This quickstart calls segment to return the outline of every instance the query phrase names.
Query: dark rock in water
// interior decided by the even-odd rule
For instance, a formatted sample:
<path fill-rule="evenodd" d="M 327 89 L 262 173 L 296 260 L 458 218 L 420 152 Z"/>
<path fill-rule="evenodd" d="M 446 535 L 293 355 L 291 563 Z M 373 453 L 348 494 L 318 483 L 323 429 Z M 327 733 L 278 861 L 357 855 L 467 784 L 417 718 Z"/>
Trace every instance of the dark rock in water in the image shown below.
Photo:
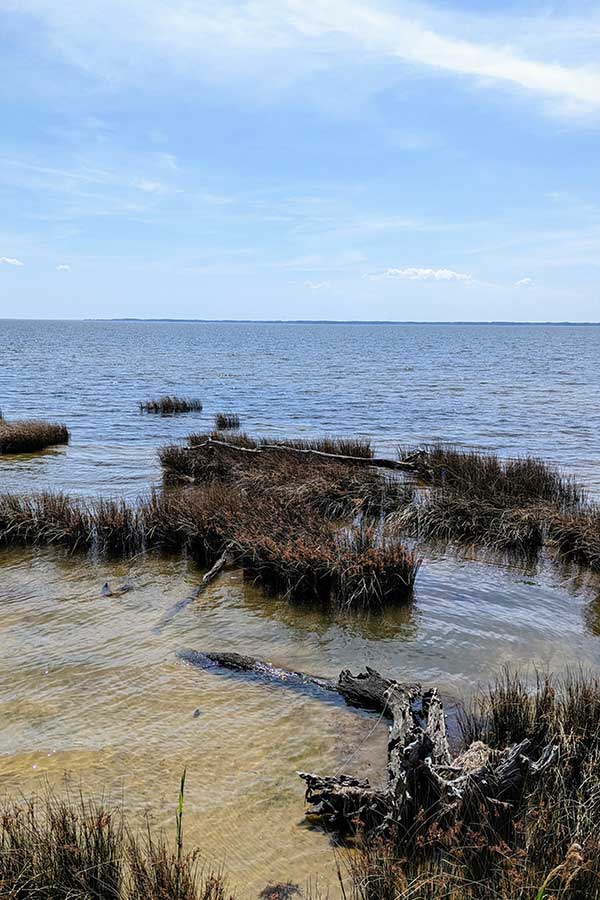
<path fill-rule="evenodd" d="M 289 900 L 293 897 L 302 894 L 299 885 L 290 882 L 286 883 L 268 884 L 258 895 L 261 900 Z"/>
<path fill-rule="evenodd" d="M 198 708 L 194 711 L 193 716 L 195 718 L 196 718 L 200 717 L 201 713 L 201 710 Z"/>
<path fill-rule="evenodd" d="M 105 582 L 102 588 L 101 593 L 102 597 L 119 597 L 133 589 L 133 586 L 129 584 L 124 584 L 113 590 L 110 587 L 109 583 Z"/>

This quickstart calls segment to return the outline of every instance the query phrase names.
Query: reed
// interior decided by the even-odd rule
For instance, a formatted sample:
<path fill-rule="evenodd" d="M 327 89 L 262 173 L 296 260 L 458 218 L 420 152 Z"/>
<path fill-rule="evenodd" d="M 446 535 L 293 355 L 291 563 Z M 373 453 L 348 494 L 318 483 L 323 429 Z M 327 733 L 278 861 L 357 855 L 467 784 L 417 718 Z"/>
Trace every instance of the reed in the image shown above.
<path fill-rule="evenodd" d="M 203 405 L 201 401 L 197 399 L 180 397 L 167 395 L 139 403 L 140 412 L 163 415 L 164 416 L 185 413 L 193 411 L 202 411 Z"/>
<path fill-rule="evenodd" d="M 0 417 L 0 454 L 11 454 L 34 453 L 54 445 L 63 445 L 69 443 L 69 433 L 67 427 L 62 424 L 54 424 L 38 420 L 24 420 L 8 422 Z"/>
<path fill-rule="evenodd" d="M 122 812 L 108 809 L 82 797 L 77 801 L 46 795 L 43 799 L 4 805 L 0 812 L 0 896 L 9 900 L 231 900 L 221 874 L 204 872 L 200 869 L 197 852 L 186 853 L 179 846 L 174 853 L 161 834 L 153 834 L 149 825 L 145 838 L 138 837 L 127 825 Z"/>
<path fill-rule="evenodd" d="M 556 468 L 542 460 L 532 457 L 504 460 L 493 453 L 468 450 L 440 443 L 428 445 L 416 452 L 405 449 L 400 449 L 400 459 L 414 460 L 422 477 L 434 485 L 470 498 L 480 498 L 504 507 L 524 505 L 531 502 L 547 504 L 563 508 L 575 508 L 585 500 L 585 492 L 572 478 L 562 475 Z"/>
<path fill-rule="evenodd" d="M 527 740 L 534 749 L 549 745 L 555 748 L 552 763 L 541 776 L 525 782 L 523 794 L 491 808 L 480 803 L 449 830 L 444 830 L 444 810 L 437 810 L 430 820 L 420 822 L 416 833 L 392 835 L 392 839 L 362 843 L 358 853 L 341 856 L 341 874 L 346 896 L 352 900 L 502 900 L 600 900 L 600 681 L 597 676 L 577 672 L 561 680 L 540 676 L 532 692 L 521 678 L 506 671 L 490 689 L 481 693 L 461 718 L 462 736 L 465 751 L 501 753 L 505 746 Z"/>
<path fill-rule="evenodd" d="M 217 431 L 230 430 L 235 430 L 240 428 L 240 416 L 236 413 L 228 413 L 220 412 L 215 415 L 215 427 Z"/>

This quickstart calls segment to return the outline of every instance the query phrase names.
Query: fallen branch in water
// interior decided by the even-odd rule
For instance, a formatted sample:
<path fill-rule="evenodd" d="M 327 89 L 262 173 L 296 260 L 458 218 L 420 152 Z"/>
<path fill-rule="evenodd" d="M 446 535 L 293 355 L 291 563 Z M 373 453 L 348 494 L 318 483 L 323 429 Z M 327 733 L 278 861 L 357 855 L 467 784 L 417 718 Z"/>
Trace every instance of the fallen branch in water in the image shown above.
<path fill-rule="evenodd" d="M 225 548 L 223 552 L 208 572 L 206 572 L 198 586 L 190 596 L 176 602 L 163 616 L 157 624 L 152 630 L 154 634 L 159 634 L 166 626 L 172 622 L 175 617 L 197 599 L 206 589 L 221 573 L 226 565 L 231 559 L 232 544 L 230 542 Z"/>
<path fill-rule="evenodd" d="M 368 780 L 347 775 L 324 776 L 303 772 L 297 773 L 305 782 L 310 815 L 323 819 L 329 827 L 344 834 L 360 830 L 370 834 L 382 834 L 393 828 L 408 833 L 420 821 L 436 821 L 446 827 L 490 810 L 510 812 L 521 796 L 527 779 L 538 777 L 557 759 L 557 748 L 551 744 L 539 748 L 528 738 L 498 752 L 478 740 L 454 759 L 450 753 L 442 701 L 436 689 L 423 690 L 419 684 L 408 684 L 385 678 L 371 668 L 357 675 L 343 669 L 336 681 L 276 667 L 255 658 L 234 653 L 202 653 L 186 650 L 178 655 L 187 661 L 205 667 L 215 666 L 246 673 L 287 685 L 316 687 L 325 692 L 337 692 L 350 705 L 376 711 L 391 719 L 388 742 L 387 778 L 384 787 L 372 787 Z"/>

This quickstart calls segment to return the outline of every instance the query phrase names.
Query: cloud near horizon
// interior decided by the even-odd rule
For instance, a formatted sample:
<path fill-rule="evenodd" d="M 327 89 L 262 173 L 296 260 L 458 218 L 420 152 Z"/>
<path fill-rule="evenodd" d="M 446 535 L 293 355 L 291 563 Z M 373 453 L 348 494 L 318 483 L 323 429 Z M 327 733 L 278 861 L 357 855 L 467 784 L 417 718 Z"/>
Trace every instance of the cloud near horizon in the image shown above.
<path fill-rule="evenodd" d="M 412 281 L 457 282 L 467 283 L 473 281 L 472 274 L 459 272 L 448 269 L 436 269 L 428 268 L 408 267 L 406 268 L 390 268 L 380 273 L 369 276 L 370 280 L 377 281 L 387 279 L 404 279 Z"/>

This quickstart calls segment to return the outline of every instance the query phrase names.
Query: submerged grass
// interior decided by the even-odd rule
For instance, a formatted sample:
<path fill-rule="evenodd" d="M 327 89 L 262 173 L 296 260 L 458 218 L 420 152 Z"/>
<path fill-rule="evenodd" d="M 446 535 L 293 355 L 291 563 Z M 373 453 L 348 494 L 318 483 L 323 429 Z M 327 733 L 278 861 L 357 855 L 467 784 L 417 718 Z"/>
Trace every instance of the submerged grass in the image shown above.
<path fill-rule="evenodd" d="M 549 745 L 555 748 L 554 762 L 540 777 L 531 772 L 520 797 L 488 806 L 483 802 L 446 830 L 443 809 L 438 809 L 410 835 L 394 835 L 391 840 L 363 843 L 361 851 L 343 859 L 342 877 L 346 897 L 355 900 L 549 900 L 598 900 L 600 893 L 600 679 L 584 673 L 572 674 L 561 681 L 539 676 L 536 690 L 530 692 L 523 680 L 507 671 L 489 691 L 481 694 L 461 719 L 464 750 L 500 752 L 507 746 L 527 740 L 535 751 Z"/>
<path fill-rule="evenodd" d="M 140 403 L 139 406 L 141 412 L 164 415 L 171 415 L 195 411 L 202 411 L 203 405 L 201 401 L 197 399 L 167 395 Z"/>
<path fill-rule="evenodd" d="M 179 845 L 173 852 L 162 835 L 153 835 L 149 826 L 145 838 L 141 838 L 128 828 L 122 814 L 81 798 L 77 801 L 57 799 L 50 795 L 43 799 L 5 805 L 0 810 L 0 896 L 6 900 L 226 900 L 230 900 L 222 875 L 201 871 L 197 852 L 185 853 Z"/>
<path fill-rule="evenodd" d="M 38 420 L 22 420 L 10 422 L 0 417 L 0 454 L 10 454 L 33 453 L 51 446 L 68 444 L 69 434 L 67 427 L 62 424 L 54 424 Z"/>

